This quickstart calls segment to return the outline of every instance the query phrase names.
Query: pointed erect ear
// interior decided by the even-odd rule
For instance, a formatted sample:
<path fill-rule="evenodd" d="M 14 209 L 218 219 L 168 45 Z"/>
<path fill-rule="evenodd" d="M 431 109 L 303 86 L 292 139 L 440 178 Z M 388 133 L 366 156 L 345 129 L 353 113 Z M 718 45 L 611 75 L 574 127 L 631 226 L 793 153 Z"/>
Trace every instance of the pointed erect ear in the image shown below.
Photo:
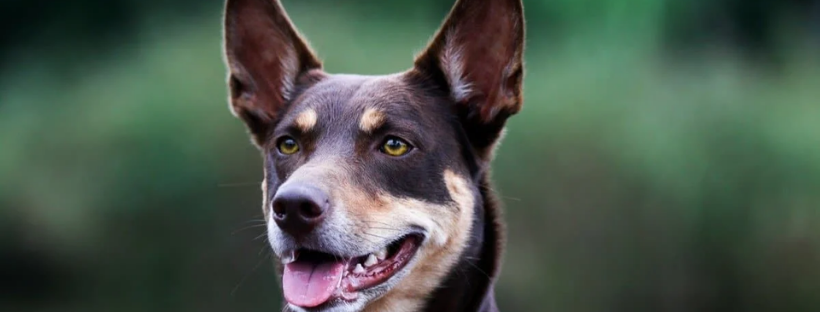
<path fill-rule="evenodd" d="M 490 145 L 496 141 L 507 117 L 520 111 L 522 104 L 522 94 L 524 39 L 524 25 L 523 6 L 520 0 L 458 0 L 444 23 L 426 50 L 419 55 L 415 62 L 415 70 L 429 77 L 437 77 L 444 82 L 453 100 L 462 107 L 470 127 L 477 127 L 469 130 L 478 131 L 475 144 L 482 145 Z"/>
<path fill-rule="evenodd" d="M 298 33 L 278 0 L 228 0 L 226 4 L 224 29 L 225 57 L 229 72 L 230 101 L 232 112 L 245 121 L 257 144 L 262 144 L 270 126 L 276 120 L 292 97 L 295 87 L 312 79 L 302 76 L 312 71 L 321 69 L 321 63 Z"/>

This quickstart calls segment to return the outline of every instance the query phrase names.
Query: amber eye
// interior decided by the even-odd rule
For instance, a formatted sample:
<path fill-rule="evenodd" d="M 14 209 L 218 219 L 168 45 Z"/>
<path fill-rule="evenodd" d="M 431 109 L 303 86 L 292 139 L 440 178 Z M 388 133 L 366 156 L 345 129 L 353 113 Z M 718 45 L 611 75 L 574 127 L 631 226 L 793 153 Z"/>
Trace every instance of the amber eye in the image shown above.
<path fill-rule="evenodd" d="M 294 139 L 287 137 L 280 140 L 277 146 L 279 151 L 283 154 L 286 155 L 290 155 L 295 153 L 299 151 L 299 146 Z"/>
<path fill-rule="evenodd" d="M 380 149 L 384 153 L 388 155 L 398 157 L 407 154 L 411 150 L 411 146 L 405 141 L 401 139 L 393 137 L 389 137 L 384 143 Z"/>

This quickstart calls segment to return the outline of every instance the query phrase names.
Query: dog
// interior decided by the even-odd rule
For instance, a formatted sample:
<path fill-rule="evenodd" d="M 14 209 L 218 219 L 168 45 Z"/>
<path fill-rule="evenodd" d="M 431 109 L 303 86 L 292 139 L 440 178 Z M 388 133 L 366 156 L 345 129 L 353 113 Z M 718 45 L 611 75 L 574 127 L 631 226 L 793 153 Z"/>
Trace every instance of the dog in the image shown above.
<path fill-rule="evenodd" d="M 287 311 L 498 311 L 493 290 L 502 259 L 504 234 L 500 207 L 490 181 L 490 164 L 508 118 L 522 110 L 524 20 L 522 0 L 458 0 L 431 41 L 405 72 L 381 76 L 326 73 L 318 57 L 299 33 L 278 0 L 227 0 L 224 17 L 224 57 L 228 72 L 229 105 L 233 114 L 244 122 L 254 145 L 261 151 L 264 160 L 263 209 L 270 244 L 276 259 Z"/>

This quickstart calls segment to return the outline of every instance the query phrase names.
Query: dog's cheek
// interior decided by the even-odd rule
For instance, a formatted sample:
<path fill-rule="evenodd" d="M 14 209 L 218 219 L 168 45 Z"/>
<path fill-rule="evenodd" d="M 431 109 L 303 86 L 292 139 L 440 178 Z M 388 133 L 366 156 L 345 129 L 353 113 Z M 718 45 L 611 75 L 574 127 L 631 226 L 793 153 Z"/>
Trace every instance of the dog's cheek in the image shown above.
<path fill-rule="evenodd" d="M 411 311 L 416 307 L 441 284 L 463 253 L 471 233 L 475 206 L 475 189 L 471 187 L 467 180 L 447 169 L 443 174 L 452 203 L 448 205 L 436 205 L 413 200 L 399 199 L 389 199 L 396 202 L 393 206 L 392 219 L 398 222 L 422 223 L 427 224 L 430 237 L 427 243 L 419 251 L 418 260 L 409 275 L 404 278 L 398 285 L 378 303 L 383 306 L 402 311 L 406 310 Z"/>
<path fill-rule="evenodd" d="M 451 213 L 431 215 L 440 217 L 436 223 L 441 234 L 444 238 L 443 244 L 425 246 L 418 270 L 426 274 L 413 274 L 419 277 L 424 275 L 435 276 L 436 283 L 440 282 L 455 264 L 465 249 L 469 239 L 473 223 L 475 204 L 474 190 L 467 181 L 467 180 L 447 169 L 443 174 L 448 191 L 453 203 L 447 206 L 432 207 L 440 211 L 445 210 Z M 412 281 L 412 284 L 422 285 L 426 282 L 422 280 Z M 437 288 L 438 284 L 430 286 Z M 448 218 L 440 218 L 445 216 Z"/>
<path fill-rule="evenodd" d="M 473 221 L 475 206 L 475 197 L 476 191 L 466 179 L 450 170 L 446 170 L 443 174 L 446 185 L 450 196 L 454 203 L 457 210 L 457 218 L 454 222 L 451 235 L 455 239 L 455 243 L 461 248 L 458 250 L 463 250 L 470 234 Z"/>

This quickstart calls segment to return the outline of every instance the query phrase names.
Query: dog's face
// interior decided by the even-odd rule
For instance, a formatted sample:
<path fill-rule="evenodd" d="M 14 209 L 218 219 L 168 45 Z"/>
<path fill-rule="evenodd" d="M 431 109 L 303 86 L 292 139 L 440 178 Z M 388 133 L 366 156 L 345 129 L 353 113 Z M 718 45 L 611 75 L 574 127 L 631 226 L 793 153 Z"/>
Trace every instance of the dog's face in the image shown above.
<path fill-rule="evenodd" d="M 458 255 L 469 234 L 477 190 L 469 181 L 468 171 L 460 160 L 462 149 L 454 123 L 446 119 L 450 113 L 446 106 L 425 105 L 436 100 L 424 96 L 425 91 L 412 85 L 402 75 L 383 77 L 328 76 L 298 96 L 273 130 L 266 151 L 266 216 L 270 243 L 277 255 L 284 256 L 286 264 L 283 278 L 285 297 L 291 304 L 304 308 L 320 306 L 332 299 L 348 303 L 340 307 L 355 310 L 394 287 L 413 269 L 428 280 L 406 280 L 405 296 L 423 296 L 424 292 L 414 292 L 413 288 L 426 289 L 420 283 L 439 279 Z"/>
<path fill-rule="evenodd" d="M 293 27 L 278 0 L 229 0 L 226 9 L 225 41 L 233 112 L 246 123 L 256 144 L 264 152 L 264 214 L 268 224 L 268 237 L 274 253 L 281 261 L 284 296 L 290 308 L 299 311 L 415 311 L 451 271 L 475 233 L 476 211 L 482 202 L 477 179 L 487 165 L 507 117 L 521 110 L 523 22 L 520 0 L 460 0 L 427 50 L 416 59 L 413 69 L 389 76 L 332 75 L 321 71 L 321 65 Z"/>

